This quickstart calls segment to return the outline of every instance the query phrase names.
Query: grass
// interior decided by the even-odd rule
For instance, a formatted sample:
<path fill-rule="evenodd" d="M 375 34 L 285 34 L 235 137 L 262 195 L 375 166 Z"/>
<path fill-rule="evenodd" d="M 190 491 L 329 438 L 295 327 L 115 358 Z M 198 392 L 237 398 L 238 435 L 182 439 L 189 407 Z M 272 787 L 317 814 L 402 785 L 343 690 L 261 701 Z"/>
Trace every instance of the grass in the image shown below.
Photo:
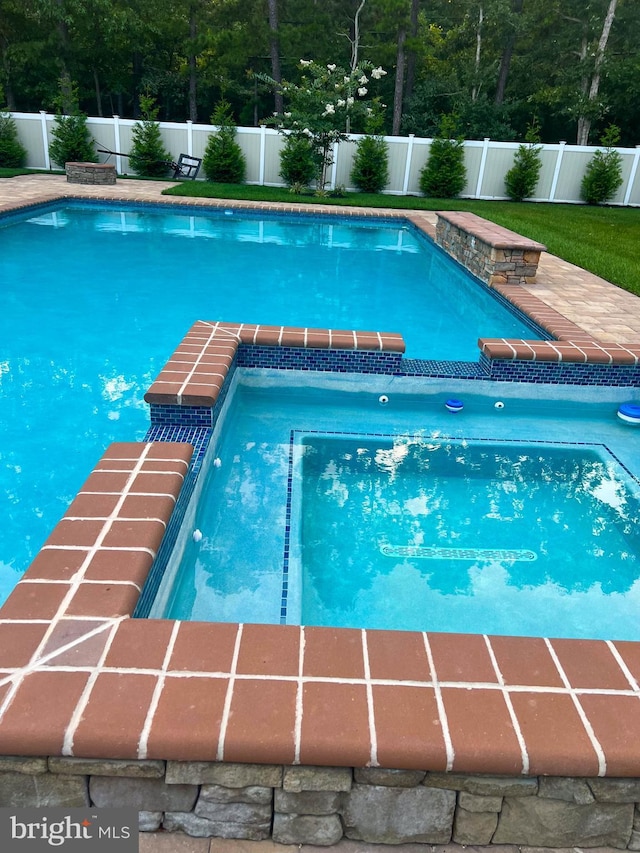
<path fill-rule="evenodd" d="M 549 252 L 587 270 L 635 294 L 640 296 L 640 265 L 638 261 L 638 247 L 640 243 L 640 209 L 545 203 L 523 203 L 460 199 L 436 199 L 411 196 L 400 196 L 348 193 L 342 197 L 320 197 L 310 194 L 292 194 L 286 189 L 250 185 L 222 184 L 198 181 L 183 183 L 164 192 L 169 195 L 226 199 L 242 199 L 267 202 L 310 203 L 403 209 L 446 210 L 467 210 L 546 245 Z"/>
<path fill-rule="evenodd" d="M 34 172 L 32 170 L 28 170 L 21 168 L 16 168 L 0 167 L 0 178 L 10 178 L 22 175 L 31 174 Z"/>
<path fill-rule="evenodd" d="M 64 170 L 48 169 L 34 169 L 18 168 L 0 167 L 0 179 L 5 178 L 11 178 L 24 175 L 45 174 L 63 175 L 65 174 Z"/>

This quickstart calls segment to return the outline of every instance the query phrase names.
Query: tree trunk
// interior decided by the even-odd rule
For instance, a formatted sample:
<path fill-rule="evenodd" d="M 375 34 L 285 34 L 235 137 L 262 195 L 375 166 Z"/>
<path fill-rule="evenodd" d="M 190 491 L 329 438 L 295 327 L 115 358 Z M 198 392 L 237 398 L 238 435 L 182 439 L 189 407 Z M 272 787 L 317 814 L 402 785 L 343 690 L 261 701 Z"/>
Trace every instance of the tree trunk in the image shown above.
<path fill-rule="evenodd" d="M 601 70 L 611 29 L 615 16 L 617 0 L 610 0 L 607 12 L 605 18 L 597 49 L 593 73 L 588 91 L 588 101 L 590 105 L 596 100 L 599 90 L 601 75 Z M 591 129 L 591 117 L 587 115 L 583 115 L 578 119 L 577 145 L 588 145 L 590 129 Z"/>
<path fill-rule="evenodd" d="M 59 80 L 60 92 L 60 100 L 61 110 L 64 115 L 71 115 L 75 111 L 77 107 L 73 84 L 65 65 L 63 65 L 63 70 Z"/>
<path fill-rule="evenodd" d="M 132 104 L 133 118 L 137 120 L 141 117 L 140 104 L 140 87 L 143 70 L 143 59 L 140 51 L 134 51 L 132 59 L 133 105 Z"/>
<path fill-rule="evenodd" d="M 197 66 L 196 47 L 195 43 L 197 32 L 195 4 L 191 4 L 189 12 L 189 31 L 188 78 L 188 105 L 189 119 L 193 122 L 197 122 Z"/>
<path fill-rule="evenodd" d="M 73 94 L 73 83 L 69 72 L 67 59 L 69 52 L 69 33 L 67 24 L 63 16 L 63 0 L 56 0 L 56 4 L 59 10 L 59 15 L 56 27 L 58 35 L 59 45 L 58 62 L 60 69 L 60 93 L 62 113 L 66 115 L 72 113 L 76 106 Z"/>
<path fill-rule="evenodd" d="M 583 75 L 581 79 L 580 90 L 582 95 L 586 96 L 588 89 L 589 82 L 588 77 L 584 68 L 586 61 L 588 45 L 588 40 L 587 27 L 585 23 L 583 27 L 583 34 L 579 56 L 581 65 L 583 66 Z M 585 135 L 585 130 L 584 126 L 587 118 L 579 115 L 577 129 L 577 144 L 587 144 L 579 140 L 588 138 L 588 127 Z"/>
<path fill-rule="evenodd" d="M 11 112 L 16 111 L 16 103 L 11 81 L 10 66 L 8 55 L 8 43 L 3 40 L 2 47 L 2 68 L 3 72 L 2 77 L 2 86 L 7 108 Z"/>
<path fill-rule="evenodd" d="M 517 30 L 515 25 L 510 31 L 502 53 L 495 96 L 495 105 L 503 105 L 510 67 L 517 36 Z M 517 16 L 522 14 L 524 0 L 513 0 L 512 10 Z"/>
<path fill-rule="evenodd" d="M 277 83 L 281 83 L 282 79 L 280 59 L 279 36 L 278 11 L 278 4 L 277 0 L 268 0 L 268 16 L 270 35 L 271 76 Z M 284 112 L 284 106 L 282 93 L 277 88 L 274 97 L 274 108 L 276 113 L 281 114 Z"/>
<path fill-rule="evenodd" d="M 404 96 L 405 100 L 411 97 L 414 88 L 416 64 L 417 59 L 415 50 L 411 49 L 408 53 L 407 60 L 407 69 L 405 91 Z M 412 39 L 416 39 L 418 34 L 418 26 L 419 0 L 411 0 L 410 21 L 410 35 Z"/>
<path fill-rule="evenodd" d="M 406 31 L 404 27 L 398 31 L 397 45 L 396 68 L 394 95 L 393 114 L 392 129 L 392 135 L 399 135 L 402 116 L 405 67 L 405 49 Z"/>
<path fill-rule="evenodd" d="M 356 69 L 358 62 L 360 35 L 359 17 L 361 12 L 365 5 L 366 0 L 361 0 L 361 1 L 355 14 L 354 20 L 353 39 L 351 39 L 351 62 L 350 67 L 352 72 Z"/>
<path fill-rule="evenodd" d="M 474 81 L 471 96 L 473 102 L 476 101 L 480 91 L 481 86 L 479 82 L 479 78 L 482 44 L 482 28 L 484 17 L 484 12 L 482 2 L 479 7 L 479 12 L 478 23 L 476 33 L 476 49 L 474 67 Z"/>
<path fill-rule="evenodd" d="M 99 77 L 97 68 L 94 67 L 93 72 L 94 84 L 96 99 L 97 114 L 99 117 L 103 117 L 102 97 Z"/>

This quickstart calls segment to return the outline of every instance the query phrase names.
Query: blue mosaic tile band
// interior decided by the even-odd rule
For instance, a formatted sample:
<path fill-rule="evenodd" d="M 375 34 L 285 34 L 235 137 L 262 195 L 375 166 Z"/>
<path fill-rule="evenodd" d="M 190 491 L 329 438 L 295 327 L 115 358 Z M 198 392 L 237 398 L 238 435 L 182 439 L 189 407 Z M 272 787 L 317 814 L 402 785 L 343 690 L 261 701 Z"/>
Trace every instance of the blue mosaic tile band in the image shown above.
<path fill-rule="evenodd" d="M 238 354 L 237 350 L 230 365 L 224 382 L 219 392 L 218 397 L 214 406 L 212 416 L 214 426 L 215 425 L 228 395 L 231 385 L 231 381 L 234 375 L 238 365 Z"/>
<path fill-rule="evenodd" d="M 385 544 L 378 547 L 383 556 L 434 560 L 482 560 L 493 559 L 502 561 L 521 562 L 530 562 L 537 559 L 537 553 L 527 549 L 471 548 L 443 547 L 406 545 L 397 545 Z"/>
<path fill-rule="evenodd" d="M 280 618 L 280 624 L 287 624 L 288 591 L 289 583 L 289 564 L 291 528 L 292 500 L 293 478 L 293 457 L 295 433 L 292 429 L 290 432 L 286 506 L 285 517 L 284 551 L 283 555 L 282 576 Z"/>
<path fill-rule="evenodd" d="M 133 614 L 133 618 L 147 618 L 158 591 L 179 533 L 202 466 L 203 461 L 213 431 L 208 428 L 190 428 L 179 425 L 173 426 L 152 426 L 145 437 L 145 441 L 186 442 L 194 445 L 194 452 L 191 463 L 165 533 Z"/>
<path fill-rule="evenodd" d="M 401 369 L 396 375 L 411 376 L 425 376 L 443 378 L 486 379 L 488 375 L 478 362 L 422 360 L 402 358 Z"/>
<path fill-rule="evenodd" d="M 145 442 L 180 442 L 189 443 L 194 446 L 194 453 L 190 465 L 190 470 L 197 474 L 199 471 L 213 431 L 209 428 L 193 428 L 178 424 L 171 425 L 154 425 L 150 427 L 144 439 Z"/>
<path fill-rule="evenodd" d="M 640 366 L 552 362 L 499 359 L 491 360 L 485 354 L 481 354 L 480 365 L 484 372 L 483 378 L 513 382 L 526 382 L 540 384 L 569 384 L 587 386 L 627 387 L 637 387 L 640 383 Z"/>
<path fill-rule="evenodd" d="M 178 425 L 186 429 L 211 428 L 213 424 L 212 409 L 208 407 L 201 407 L 157 404 L 153 403 L 150 407 L 150 421 L 153 426 L 167 426 Z"/>
<path fill-rule="evenodd" d="M 382 374 L 397 374 L 402 364 L 402 355 L 397 353 L 363 350 L 353 350 L 287 347 L 255 345 L 241 345 L 237 351 L 237 366 L 247 367 L 334 372 L 338 373 L 351 372 Z"/>

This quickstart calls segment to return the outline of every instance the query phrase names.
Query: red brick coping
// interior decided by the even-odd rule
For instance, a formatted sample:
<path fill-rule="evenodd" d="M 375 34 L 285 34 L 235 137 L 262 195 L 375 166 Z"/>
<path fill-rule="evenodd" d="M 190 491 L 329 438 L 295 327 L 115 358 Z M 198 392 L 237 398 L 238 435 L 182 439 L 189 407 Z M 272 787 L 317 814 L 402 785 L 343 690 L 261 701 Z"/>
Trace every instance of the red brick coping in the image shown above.
<path fill-rule="evenodd" d="M 638 365 L 640 361 L 640 344 L 619 344 L 599 341 L 575 323 L 569 320 L 534 295 L 518 285 L 501 284 L 494 286 L 495 290 L 555 338 L 551 341 L 497 338 L 480 338 L 478 344 L 482 353 L 492 360 L 514 360 L 622 365 Z"/>
<path fill-rule="evenodd" d="M 401 334 L 245 324 L 196 321 L 145 395 L 147 403 L 204 406 L 214 405 L 238 346 L 244 344 L 320 349 L 358 350 L 403 353 L 406 348 Z"/>
<path fill-rule="evenodd" d="M 155 556 L 193 450 L 184 443 L 124 443 L 110 446 L 0 612 L 0 755 L 159 759 L 362 767 L 362 766 L 516 775 L 637 776 L 640 767 L 640 643 L 130 619 L 153 558 Z M 185 402 L 193 397 L 186 377 L 162 381 L 161 396 Z M 211 384 L 210 400 L 219 386 L 218 354 L 225 365 L 229 352 L 213 353 L 214 369 L 209 379 L 199 376 L 196 385 Z M 244 333 L 261 340 L 260 329 L 234 326 L 233 346 Z M 274 331 L 273 346 L 301 330 Z M 224 339 L 232 327 L 226 324 L 215 329 Z"/>

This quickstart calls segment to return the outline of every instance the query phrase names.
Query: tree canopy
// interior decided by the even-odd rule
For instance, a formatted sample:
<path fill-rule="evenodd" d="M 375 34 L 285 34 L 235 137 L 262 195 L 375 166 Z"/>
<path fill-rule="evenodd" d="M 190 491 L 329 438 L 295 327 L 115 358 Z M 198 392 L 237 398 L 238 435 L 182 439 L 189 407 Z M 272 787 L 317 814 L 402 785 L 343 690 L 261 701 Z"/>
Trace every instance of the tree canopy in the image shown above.
<path fill-rule="evenodd" d="M 352 68 L 363 60 L 388 71 L 378 93 L 386 107 L 384 132 L 434 136 L 443 114 L 455 116 L 458 133 L 468 138 L 524 139 L 527 128 L 534 119 L 540 125 L 541 141 L 596 142 L 611 123 L 620 128 L 622 146 L 640 142 L 640 112 L 634 108 L 640 71 L 640 4 L 635 0 L 321 0 L 45 0 L 0 0 L 0 103 L 12 111 L 55 110 L 61 102 L 61 79 L 77 87 L 81 109 L 88 114 L 140 118 L 140 97 L 149 92 L 158 103 L 160 119 L 206 121 L 220 100 L 228 101 L 238 124 L 254 125 L 283 109 L 283 92 L 264 83 L 266 78 L 300 81 L 300 59 Z"/>

